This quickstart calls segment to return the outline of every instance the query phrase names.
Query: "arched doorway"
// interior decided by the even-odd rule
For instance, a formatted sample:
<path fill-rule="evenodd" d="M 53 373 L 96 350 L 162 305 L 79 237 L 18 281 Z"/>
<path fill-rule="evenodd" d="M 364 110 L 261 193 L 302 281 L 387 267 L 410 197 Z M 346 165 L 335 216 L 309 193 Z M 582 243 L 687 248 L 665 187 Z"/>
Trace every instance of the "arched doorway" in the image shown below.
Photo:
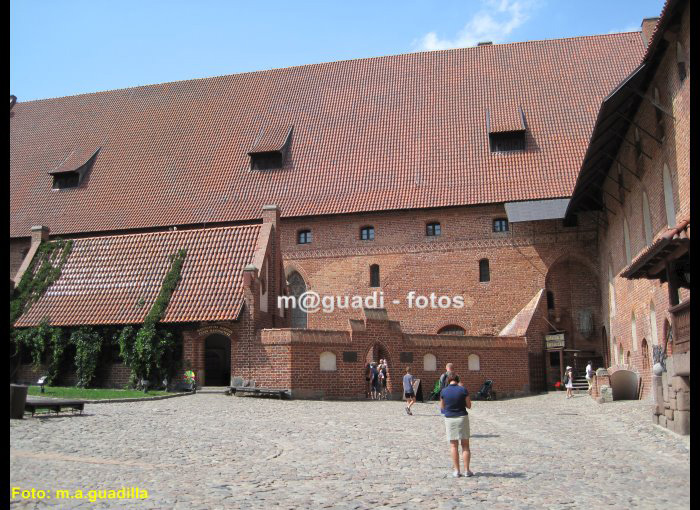
<path fill-rule="evenodd" d="M 366 367 L 372 362 L 374 362 L 378 364 L 381 359 L 385 359 L 387 366 L 387 379 L 386 377 L 387 390 L 390 394 L 393 390 L 393 385 L 391 382 L 392 378 L 392 374 L 398 374 L 399 368 L 392 366 L 392 362 L 388 350 L 385 345 L 380 342 L 377 342 L 369 347 L 365 357 Z"/>
<path fill-rule="evenodd" d="M 287 278 L 288 285 L 290 289 L 290 294 L 298 300 L 300 296 L 306 292 L 306 284 L 302 276 L 297 271 L 291 272 Z M 307 328 L 307 312 L 299 306 L 297 301 L 296 306 L 292 307 L 290 311 L 290 326 L 293 328 Z"/>
<path fill-rule="evenodd" d="M 212 334 L 205 338 L 205 377 L 204 384 L 208 386 L 227 386 L 230 384 L 231 372 L 231 342 L 230 338 L 222 334 Z"/>

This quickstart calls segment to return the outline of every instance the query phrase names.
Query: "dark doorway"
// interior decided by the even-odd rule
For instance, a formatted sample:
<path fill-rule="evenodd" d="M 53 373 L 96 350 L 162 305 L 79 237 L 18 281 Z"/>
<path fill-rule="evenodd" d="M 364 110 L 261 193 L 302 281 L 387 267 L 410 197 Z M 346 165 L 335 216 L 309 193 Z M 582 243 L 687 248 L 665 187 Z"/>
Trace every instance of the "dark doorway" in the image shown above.
<path fill-rule="evenodd" d="M 205 340 L 205 379 L 204 384 L 208 386 L 227 386 L 230 384 L 231 372 L 231 341 L 229 337 L 221 334 L 214 334 L 209 336 Z"/>

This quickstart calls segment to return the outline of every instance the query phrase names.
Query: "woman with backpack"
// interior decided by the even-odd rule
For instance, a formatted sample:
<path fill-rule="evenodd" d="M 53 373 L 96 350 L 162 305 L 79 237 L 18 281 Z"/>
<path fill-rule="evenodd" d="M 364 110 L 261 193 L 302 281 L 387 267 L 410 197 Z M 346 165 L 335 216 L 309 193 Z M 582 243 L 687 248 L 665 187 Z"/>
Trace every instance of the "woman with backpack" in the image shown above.
<path fill-rule="evenodd" d="M 563 381 L 566 388 L 567 399 L 573 398 L 573 392 L 572 394 L 573 386 L 573 374 L 571 366 L 567 366 Z"/>

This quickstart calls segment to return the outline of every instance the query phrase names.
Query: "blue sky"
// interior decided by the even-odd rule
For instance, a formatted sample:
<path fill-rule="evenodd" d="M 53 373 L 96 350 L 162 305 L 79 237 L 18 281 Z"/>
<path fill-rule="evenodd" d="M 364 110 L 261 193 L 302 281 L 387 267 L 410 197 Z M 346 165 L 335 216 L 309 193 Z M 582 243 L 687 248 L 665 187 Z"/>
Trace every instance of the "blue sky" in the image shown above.
<path fill-rule="evenodd" d="M 156 83 L 323 62 L 474 45 L 477 41 L 488 40 L 499 43 L 638 30 L 644 17 L 658 16 L 664 0 L 417 0 L 289 1 L 139 0 L 100 1 L 64 0 L 10 0 L 10 92 L 23 101 Z"/>

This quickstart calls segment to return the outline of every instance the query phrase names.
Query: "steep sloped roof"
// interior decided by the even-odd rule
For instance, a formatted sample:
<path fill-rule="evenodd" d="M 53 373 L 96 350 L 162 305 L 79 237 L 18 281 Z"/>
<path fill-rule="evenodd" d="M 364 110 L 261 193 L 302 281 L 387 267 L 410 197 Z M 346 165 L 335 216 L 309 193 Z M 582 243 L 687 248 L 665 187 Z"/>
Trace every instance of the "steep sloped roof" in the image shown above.
<path fill-rule="evenodd" d="M 232 320 L 237 318 L 244 302 L 243 287 L 243 268 L 252 262 L 256 251 L 261 225 L 199 229 L 76 239 L 59 277 L 46 291 L 14 324 L 19 327 L 35 325 L 47 317 L 52 325 L 121 324 L 142 323 L 161 289 L 164 278 L 171 266 L 171 256 L 183 248 L 187 251 L 181 273 L 181 279 L 172 295 L 162 322 L 182 322 Z"/>
<path fill-rule="evenodd" d="M 407 208 L 421 208 L 564 197 L 571 195 L 601 99 L 640 63 L 644 50 L 639 32 L 475 47 L 337 62 L 170 83 L 15 104 L 11 116 L 11 237 L 28 236 L 31 225 L 47 225 L 53 234 L 77 233 L 258 219 L 263 204 L 277 203 L 287 217 Z M 527 151 L 509 154 L 489 153 L 486 111 L 521 107 L 527 122 Z M 259 135 L 280 126 L 295 126 L 283 170 L 250 170 L 249 153 Z M 101 146 L 94 164 L 78 188 L 51 191 L 50 170 L 56 168 L 70 153 Z"/>

